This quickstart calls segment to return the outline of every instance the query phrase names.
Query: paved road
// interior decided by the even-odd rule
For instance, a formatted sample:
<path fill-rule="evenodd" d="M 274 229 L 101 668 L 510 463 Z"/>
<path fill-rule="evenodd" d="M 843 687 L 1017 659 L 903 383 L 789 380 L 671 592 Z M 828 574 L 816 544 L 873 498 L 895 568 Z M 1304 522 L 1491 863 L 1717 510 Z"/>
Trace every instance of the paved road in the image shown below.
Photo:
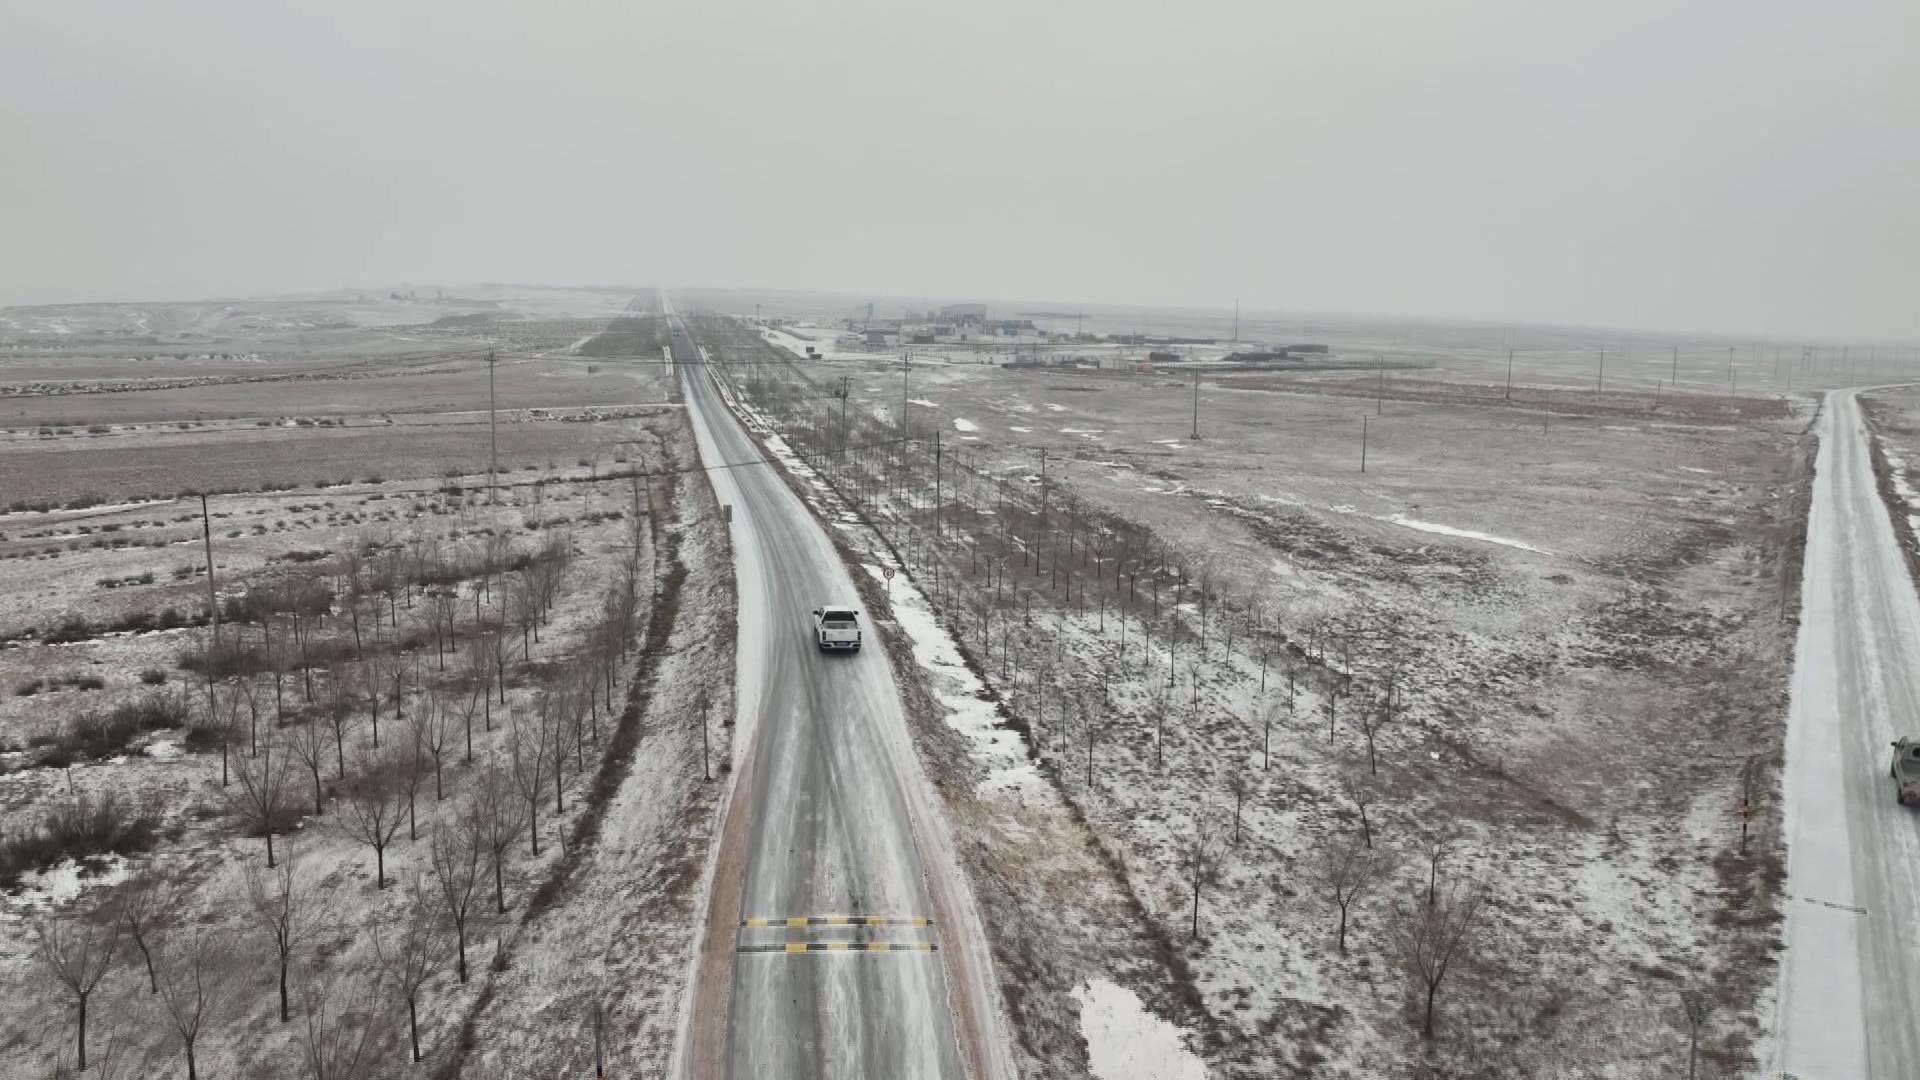
<path fill-rule="evenodd" d="M 905 720 L 884 654 L 819 655 L 810 638 L 810 609 L 828 602 L 860 603 L 822 528 L 767 464 L 715 471 L 720 500 L 732 507 L 741 607 L 739 737 L 752 740 L 748 846 L 741 915 L 754 921 L 856 915 L 912 920 L 932 915 L 904 785 L 919 782 L 900 757 Z M 883 925 L 742 928 L 733 968 L 726 1075 L 739 1078 L 958 1078 L 963 1076 L 939 952 L 784 952 L 786 943 L 872 943 L 911 946 L 939 942 L 943 927 Z M 760 453 L 728 412 L 684 335 L 676 331 L 673 347 L 703 459 L 710 465 L 755 460 Z"/>
<path fill-rule="evenodd" d="M 1891 739 L 1920 730 L 1920 604 L 1872 474 L 1863 420 L 1852 390 L 1829 393 L 1821 423 L 1787 746 L 1786 796 L 1789 860 L 1786 954 L 1780 990 L 1776 1069 L 1813 1080 L 1912 1080 L 1920 1075 L 1920 813 L 1895 805 L 1889 771 Z"/>

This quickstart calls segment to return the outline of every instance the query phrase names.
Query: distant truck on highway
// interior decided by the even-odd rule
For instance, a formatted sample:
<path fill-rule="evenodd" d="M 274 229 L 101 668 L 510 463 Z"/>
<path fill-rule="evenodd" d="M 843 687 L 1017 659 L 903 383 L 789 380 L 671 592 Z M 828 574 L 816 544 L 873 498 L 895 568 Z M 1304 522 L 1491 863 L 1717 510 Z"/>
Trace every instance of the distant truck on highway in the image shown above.
<path fill-rule="evenodd" d="M 1920 805 L 1920 741 L 1912 738 L 1903 738 L 1893 742 L 1893 760 L 1889 771 L 1896 784 L 1896 801 L 1902 805 Z"/>
<path fill-rule="evenodd" d="M 828 606 L 814 609 L 814 631 L 818 648 L 823 651 L 840 650 L 859 651 L 862 643 L 862 632 L 858 623 L 858 611 L 852 608 Z"/>

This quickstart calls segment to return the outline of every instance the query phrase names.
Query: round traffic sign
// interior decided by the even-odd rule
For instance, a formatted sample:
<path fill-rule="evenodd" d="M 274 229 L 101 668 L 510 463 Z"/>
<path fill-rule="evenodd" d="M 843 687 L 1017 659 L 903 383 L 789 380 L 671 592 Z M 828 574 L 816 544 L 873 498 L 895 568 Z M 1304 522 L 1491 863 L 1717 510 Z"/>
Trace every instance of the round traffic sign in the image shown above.
<path fill-rule="evenodd" d="M 895 576 L 895 570 L 891 567 L 883 567 L 883 578 L 890 580 Z"/>

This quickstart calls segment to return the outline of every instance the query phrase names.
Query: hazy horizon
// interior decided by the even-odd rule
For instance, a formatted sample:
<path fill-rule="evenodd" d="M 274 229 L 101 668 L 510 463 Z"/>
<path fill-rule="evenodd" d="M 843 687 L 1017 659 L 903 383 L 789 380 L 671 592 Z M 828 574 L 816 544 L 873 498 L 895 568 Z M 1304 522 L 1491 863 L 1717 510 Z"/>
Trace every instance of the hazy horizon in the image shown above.
<path fill-rule="evenodd" d="M 1910 341 L 1920 336 L 1920 66 L 1920 9 L 1859 0 L 1762 8 L 1717 0 L 1681 7 L 1639 0 L 1582 11 L 1489 0 L 1439 10 L 1405 0 L 1339 6 L 1230 3 L 1123 12 L 1082 0 L 1036 8 L 995 0 L 954 13 L 851 0 L 795 6 L 745 2 L 552 8 L 485 2 L 388 5 L 352 0 L 306 11 L 211 0 L 149 8 L 83 3 L 0 6 L 0 134 L 13 165 L 0 176 L 0 226 L 13 256 L 0 265 L 0 304 L 196 301 L 435 281 L 711 282 L 710 286 L 1074 304 L 1254 311 L 1763 337 Z"/>

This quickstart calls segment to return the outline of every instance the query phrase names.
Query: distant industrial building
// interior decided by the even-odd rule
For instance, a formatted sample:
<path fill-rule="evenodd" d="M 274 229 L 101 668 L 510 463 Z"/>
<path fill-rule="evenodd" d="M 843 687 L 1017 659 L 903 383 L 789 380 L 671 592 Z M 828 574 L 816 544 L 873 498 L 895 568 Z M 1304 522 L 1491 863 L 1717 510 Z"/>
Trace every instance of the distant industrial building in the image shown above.
<path fill-rule="evenodd" d="M 942 306 L 939 312 L 941 318 L 961 323 L 974 322 L 983 322 L 987 316 L 987 305 L 976 303 L 962 303 Z"/>

